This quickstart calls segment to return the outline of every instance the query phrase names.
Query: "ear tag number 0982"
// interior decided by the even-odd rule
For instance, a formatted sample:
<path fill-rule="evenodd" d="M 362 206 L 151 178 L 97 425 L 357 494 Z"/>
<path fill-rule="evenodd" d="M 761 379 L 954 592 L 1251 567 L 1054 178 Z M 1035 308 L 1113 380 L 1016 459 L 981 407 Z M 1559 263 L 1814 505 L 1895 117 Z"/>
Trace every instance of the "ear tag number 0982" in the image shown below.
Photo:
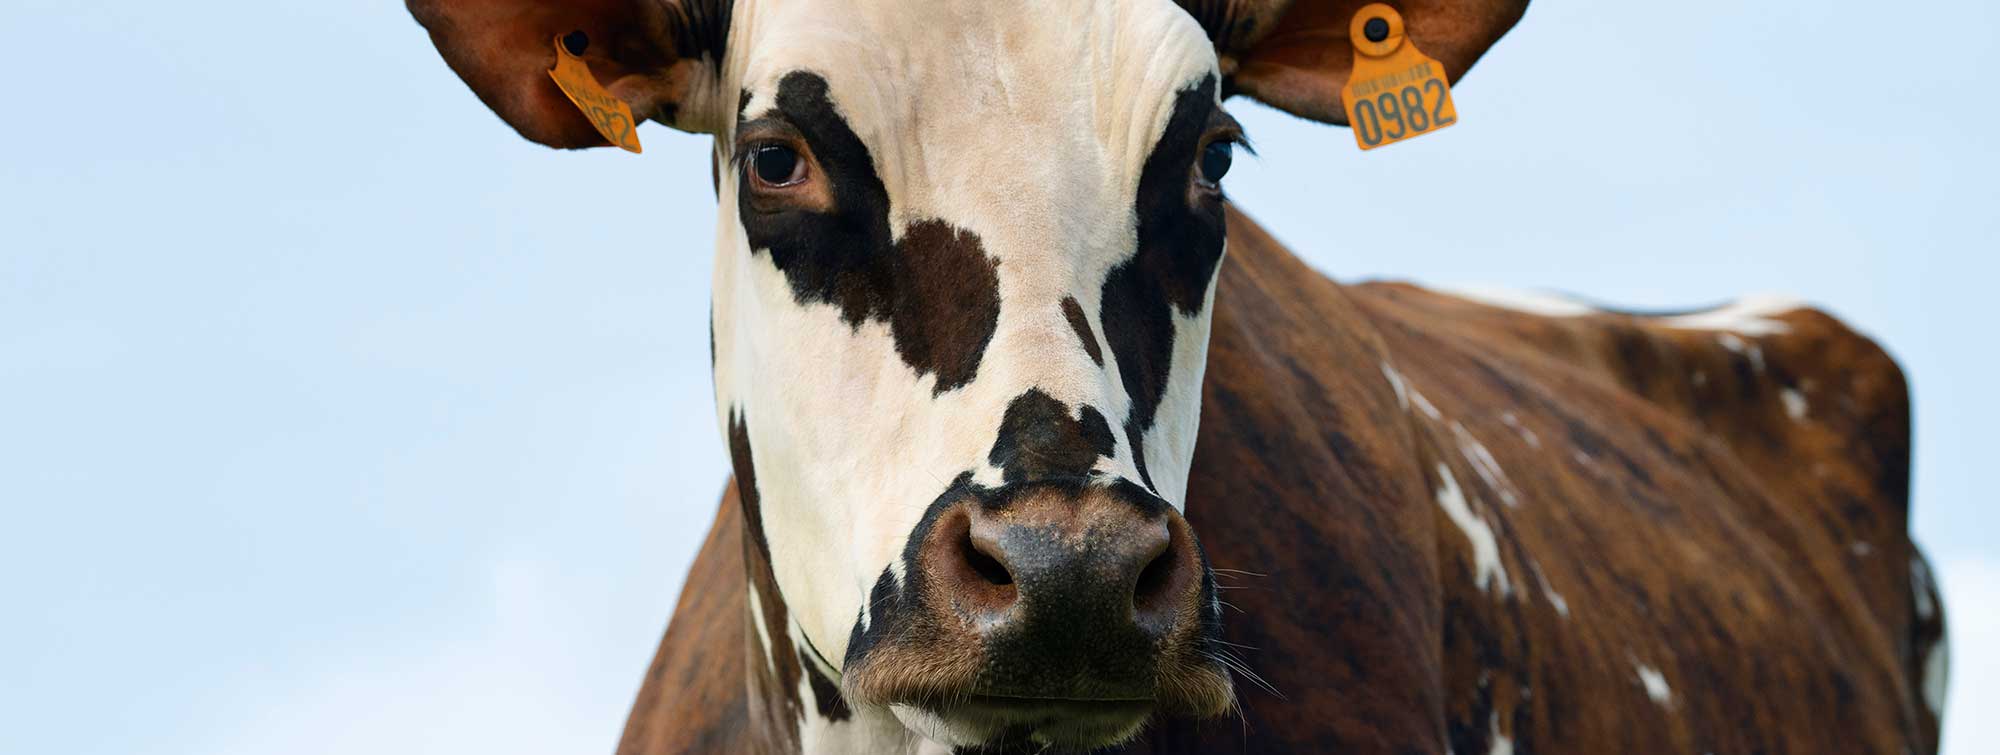
<path fill-rule="evenodd" d="M 1403 19 L 1395 9 L 1383 3 L 1372 3 L 1358 10 L 1350 23 L 1350 38 L 1356 55 L 1348 81 L 1341 93 L 1349 124 L 1361 149 L 1368 150 L 1439 130 L 1458 122 L 1443 66 L 1420 51 L 1405 35 Z"/>
<path fill-rule="evenodd" d="M 549 75 L 565 95 L 582 113 L 607 142 L 633 153 L 642 152 L 629 106 L 621 99 L 607 91 L 596 79 L 583 59 L 569 49 L 562 35 L 555 38 L 557 61 Z M 588 41 L 579 31 L 571 35 L 580 52 Z"/>

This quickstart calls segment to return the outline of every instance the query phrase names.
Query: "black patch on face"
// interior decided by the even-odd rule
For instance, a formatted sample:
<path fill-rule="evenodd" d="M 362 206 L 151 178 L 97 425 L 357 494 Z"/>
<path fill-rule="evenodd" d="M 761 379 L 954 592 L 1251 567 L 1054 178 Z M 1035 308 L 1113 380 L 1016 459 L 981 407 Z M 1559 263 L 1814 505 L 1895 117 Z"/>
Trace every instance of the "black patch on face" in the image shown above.
<path fill-rule="evenodd" d="M 1074 297 L 1064 297 L 1061 303 L 1061 307 L 1067 320 L 1077 335 L 1085 350 L 1097 366 L 1102 367 L 1104 363 L 1102 351 L 1096 338 L 1092 332 L 1085 313 L 1081 306 Z"/>
<path fill-rule="evenodd" d="M 749 530 L 751 544 L 768 559 L 769 550 L 761 517 L 761 508 L 751 447 L 743 414 L 740 410 L 732 410 L 729 417 L 728 438 L 729 450 L 746 526 Z"/>
<path fill-rule="evenodd" d="M 869 151 L 832 104 L 825 79 L 809 72 L 792 72 L 780 80 L 774 111 L 805 138 L 833 198 L 827 213 L 794 208 L 756 210 L 749 181 L 739 181 L 739 215 L 752 251 L 765 252 L 786 278 L 797 303 L 835 305 L 846 323 L 855 328 L 870 320 L 888 322 L 898 354 L 914 371 L 936 375 L 935 394 L 969 384 L 999 321 L 997 262 L 984 253 L 979 236 L 936 219 L 912 222 L 900 240 L 893 240 L 888 216 L 889 200 Z"/>
<path fill-rule="evenodd" d="M 1223 251 L 1224 223 L 1220 199 L 1198 199 L 1189 190 L 1190 172 L 1215 105 L 1215 78 L 1208 75 L 1197 85 L 1178 92 L 1167 126 L 1144 165 L 1136 195 L 1137 249 L 1133 257 L 1112 270 L 1104 283 L 1100 319 L 1132 407 L 1124 429 L 1143 483 L 1152 488 L 1141 445 L 1144 432 L 1151 427 L 1170 375 L 1175 330 L 1174 313 L 1189 316 L 1199 314 Z"/>
<path fill-rule="evenodd" d="M 852 717 L 852 713 L 835 683 L 821 672 L 819 667 L 803 648 L 799 652 L 801 666 L 805 669 L 819 715 L 825 719 L 833 721 L 845 721 Z"/>
<path fill-rule="evenodd" d="M 1001 469 L 1004 481 L 1009 484 L 1057 479 L 1074 479 L 1086 477 L 1098 458 L 1112 455 L 1115 442 L 1108 423 L 1100 412 L 1089 406 L 1082 407 L 1080 416 L 1073 418 L 1065 404 L 1036 389 L 1029 389 L 1010 402 L 988 458 L 989 463 Z"/>

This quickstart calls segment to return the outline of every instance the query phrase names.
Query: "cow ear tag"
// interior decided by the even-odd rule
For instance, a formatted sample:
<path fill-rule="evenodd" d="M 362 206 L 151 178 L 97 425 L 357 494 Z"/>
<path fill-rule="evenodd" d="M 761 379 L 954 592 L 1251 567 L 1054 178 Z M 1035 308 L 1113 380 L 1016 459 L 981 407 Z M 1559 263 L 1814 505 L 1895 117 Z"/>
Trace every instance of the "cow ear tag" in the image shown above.
<path fill-rule="evenodd" d="M 1395 9 L 1384 3 L 1372 3 L 1359 9 L 1350 22 L 1350 37 L 1354 51 L 1354 63 L 1341 95 L 1348 121 L 1360 148 L 1364 151 L 1434 132 L 1457 122 L 1444 67 L 1439 62 L 1426 56 L 1406 36 L 1402 17 Z"/>
<path fill-rule="evenodd" d="M 582 31 L 576 31 L 554 38 L 557 57 L 555 67 L 549 71 L 549 75 L 566 96 L 586 117 L 597 131 L 611 144 L 633 153 L 642 153 L 642 148 L 635 132 L 635 125 L 629 106 L 622 100 L 608 92 L 596 79 L 580 55 L 588 45 L 588 38 Z"/>

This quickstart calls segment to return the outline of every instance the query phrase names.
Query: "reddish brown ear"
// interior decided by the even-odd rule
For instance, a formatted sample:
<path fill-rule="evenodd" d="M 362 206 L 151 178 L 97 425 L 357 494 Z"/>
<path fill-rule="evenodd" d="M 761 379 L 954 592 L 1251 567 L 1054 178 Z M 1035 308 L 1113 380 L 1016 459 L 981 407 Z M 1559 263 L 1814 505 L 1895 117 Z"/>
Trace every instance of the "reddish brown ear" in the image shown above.
<path fill-rule="evenodd" d="M 706 126 L 709 119 L 682 110 L 698 80 L 713 81 L 728 33 L 731 0 L 408 0 L 409 11 L 428 32 L 443 58 L 477 96 L 524 137 L 547 146 L 567 149 L 609 145 L 547 75 L 556 62 L 555 38 L 581 31 L 582 57 L 600 83 L 630 106 L 635 117 L 695 131 Z"/>
<path fill-rule="evenodd" d="M 1355 11 L 1375 0 L 1180 0 L 1214 38 L 1231 89 L 1298 116 L 1333 124 L 1347 125 L 1340 95 L 1354 61 L 1349 29 Z M 1422 52 L 1442 63 L 1453 83 L 1524 14 L 1528 0 L 1403 0 L 1388 3 L 1403 16 L 1406 35 Z"/>

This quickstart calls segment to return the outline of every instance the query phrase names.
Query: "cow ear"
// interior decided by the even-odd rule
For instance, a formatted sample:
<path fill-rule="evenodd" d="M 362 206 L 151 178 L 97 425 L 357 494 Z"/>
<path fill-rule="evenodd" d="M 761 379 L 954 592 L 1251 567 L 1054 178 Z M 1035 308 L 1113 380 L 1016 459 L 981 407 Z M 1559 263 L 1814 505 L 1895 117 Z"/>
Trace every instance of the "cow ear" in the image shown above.
<path fill-rule="evenodd" d="M 1180 0 L 1213 38 L 1230 93 L 1241 93 L 1295 115 L 1326 123 L 1347 125 L 1340 95 L 1352 68 L 1354 52 L 1348 31 L 1355 12 L 1375 0 Z M 1453 83 L 1524 14 L 1528 0 L 1408 0 L 1390 3 L 1403 17 L 1406 36 L 1424 53 L 1440 62 Z"/>
<path fill-rule="evenodd" d="M 556 148 L 609 146 L 578 107 L 570 102 L 548 74 L 557 61 L 556 39 L 564 38 L 608 92 L 629 104 L 635 119 L 649 119 L 688 131 L 714 131 L 719 118 L 712 105 L 724 99 L 715 92 L 728 32 L 732 0 L 407 0 L 409 11 L 428 32 L 447 63 L 483 102 L 527 139 Z"/>

